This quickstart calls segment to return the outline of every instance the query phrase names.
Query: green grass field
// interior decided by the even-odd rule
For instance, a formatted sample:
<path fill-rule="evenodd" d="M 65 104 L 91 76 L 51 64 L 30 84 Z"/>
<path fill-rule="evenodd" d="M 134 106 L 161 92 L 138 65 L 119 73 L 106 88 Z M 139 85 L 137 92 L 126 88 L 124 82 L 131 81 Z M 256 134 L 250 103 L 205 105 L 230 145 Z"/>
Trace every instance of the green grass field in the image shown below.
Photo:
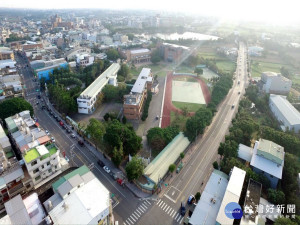
<path fill-rule="evenodd" d="M 192 103 L 188 103 L 180 102 L 172 101 L 172 103 L 176 108 L 181 109 L 184 107 L 187 107 L 189 112 L 195 112 L 200 108 L 204 106 L 204 105 Z"/>
<path fill-rule="evenodd" d="M 223 71 L 230 73 L 232 73 L 235 69 L 235 63 L 231 61 L 227 60 L 223 60 L 221 61 L 222 60 L 216 62 L 217 67 Z"/>
<path fill-rule="evenodd" d="M 171 120 L 171 125 L 176 126 L 178 126 L 181 131 L 185 131 L 185 128 L 186 122 L 189 117 L 185 117 L 181 115 L 177 115 L 175 112 L 171 111 L 171 116 L 170 114 Z"/>
<path fill-rule="evenodd" d="M 187 77 L 186 75 L 186 77 L 174 76 L 173 75 L 173 80 L 179 81 L 192 82 L 198 82 L 195 78 L 191 77 Z"/>
<path fill-rule="evenodd" d="M 286 65 L 283 65 L 281 64 L 268 62 L 254 61 L 254 59 L 251 65 L 251 76 L 254 77 L 260 77 L 262 72 L 270 71 L 273 72 L 280 72 L 280 68 Z"/>

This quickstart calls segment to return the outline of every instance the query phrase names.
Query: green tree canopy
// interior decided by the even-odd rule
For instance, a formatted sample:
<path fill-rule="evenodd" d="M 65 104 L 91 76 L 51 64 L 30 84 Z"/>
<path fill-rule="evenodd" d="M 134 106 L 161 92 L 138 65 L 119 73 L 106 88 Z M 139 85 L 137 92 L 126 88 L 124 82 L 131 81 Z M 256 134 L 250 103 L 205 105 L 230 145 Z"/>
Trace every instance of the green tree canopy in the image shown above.
<path fill-rule="evenodd" d="M 170 164 L 169 168 L 169 172 L 172 173 L 175 171 L 176 167 L 176 165 L 174 164 Z"/>
<path fill-rule="evenodd" d="M 297 225 L 297 223 L 292 221 L 290 218 L 287 218 L 283 217 L 281 218 L 277 218 L 274 224 L 275 225 Z"/>
<path fill-rule="evenodd" d="M 143 175 L 144 167 L 142 160 L 143 159 L 138 158 L 135 156 L 130 160 L 132 161 L 128 162 L 125 168 L 125 169 L 127 176 L 128 180 L 131 181 L 137 179 L 142 175 Z"/>
<path fill-rule="evenodd" d="M 161 57 L 159 51 L 160 50 L 155 49 L 157 50 L 154 50 L 151 54 L 151 62 L 154 64 L 156 64 L 161 61 Z"/>
<path fill-rule="evenodd" d="M 114 164 L 118 167 L 122 161 L 124 157 L 123 146 L 122 144 L 121 144 L 119 149 L 118 150 L 115 146 L 112 154 L 112 160 Z"/>
<path fill-rule="evenodd" d="M 273 189 L 269 188 L 271 189 L 268 189 L 268 200 L 272 203 L 277 205 L 280 204 L 284 204 L 285 202 L 285 195 L 282 191 Z"/>
<path fill-rule="evenodd" d="M 119 57 L 120 59 L 120 56 L 117 50 L 113 48 L 109 48 L 111 49 L 107 50 L 106 55 L 107 53 L 107 59 L 114 61 L 118 59 Z"/>
<path fill-rule="evenodd" d="M 196 73 L 198 75 L 202 75 L 203 73 L 203 69 L 199 67 L 196 67 L 194 71 L 194 73 Z"/>
<path fill-rule="evenodd" d="M 101 143 L 103 136 L 105 132 L 105 128 L 102 122 L 94 118 L 92 118 L 89 120 L 89 124 L 88 124 L 86 129 L 85 130 L 87 134 L 89 134 L 92 139 L 96 145 L 99 145 Z"/>
<path fill-rule="evenodd" d="M 19 98 L 15 97 L 17 98 L 7 99 L 0 103 L 0 118 L 3 120 L 7 118 L 23 111 L 28 110 L 30 111 L 31 116 L 33 116 L 33 108 L 29 102 L 22 98 Z"/>
<path fill-rule="evenodd" d="M 125 64 L 122 64 L 119 71 L 118 72 L 118 76 L 123 76 L 121 77 L 127 78 L 130 72 L 130 71 L 129 67 Z"/>

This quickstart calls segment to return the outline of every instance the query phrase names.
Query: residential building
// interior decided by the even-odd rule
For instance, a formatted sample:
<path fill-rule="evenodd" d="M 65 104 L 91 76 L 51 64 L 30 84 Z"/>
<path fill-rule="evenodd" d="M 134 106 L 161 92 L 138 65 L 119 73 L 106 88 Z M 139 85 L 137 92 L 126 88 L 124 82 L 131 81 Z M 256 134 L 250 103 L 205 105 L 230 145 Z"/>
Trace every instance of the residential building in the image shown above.
<path fill-rule="evenodd" d="M 160 54 L 164 61 L 169 62 L 179 63 L 181 62 L 189 55 L 190 49 L 189 47 L 177 45 L 176 44 L 164 43 L 163 43 L 158 46 L 158 47 Z"/>
<path fill-rule="evenodd" d="M 218 213 L 228 184 L 229 176 L 224 173 L 218 170 L 214 170 L 209 179 L 206 185 L 204 190 L 201 195 L 201 197 L 197 204 L 189 221 L 189 224 L 194 225 L 199 225 L 197 224 L 206 225 L 210 225 L 215 224 Z"/>
<path fill-rule="evenodd" d="M 48 181 L 58 175 L 62 172 L 62 167 L 60 163 L 60 151 L 54 143 L 50 143 L 52 144 L 40 145 L 35 147 L 24 151 L 23 155 L 23 159 L 26 167 L 31 178 L 36 188 L 41 185 L 36 185 L 43 181 Z"/>
<path fill-rule="evenodd" d="M 0 182 L 0 212 L 4 211 L 4 203 L 16 195 L 25 193 L 33 188 L 33 184 L 30 178 L 26 172 L 25 175 L 19 162 L 15 156 L 8 138 L 5 133 L 0 123 Z"/>
<path fill-rule="evenodd" d="M 39 60 L 31 62 L 31 66 L 35 71 L 38 77 L 38 79 L 45 78 L 47 81 L 49 78 L 49 73 L 53 73 L 54 68 L 55 69 L 66 68 L 68 67 L 68 64 L 63 57 L 59 59 L 51 60 L 49 61 Z"/>
<path fill-rule="evenodd" d="M 273 72 L 264 72 L 261 74 L 262 90 L 267 93 L 274 94 L 288 95 L 290 91 L 292 85 L 292 81 L 281 75 Z"/>
<path fill-rule="evenodd" d="M 9 68 L 15 68 L 16 63 L 17 62 L 11 59 L 7 59 L 5 60 L 0 60 L 0 69 Z"/>
<path fill-rule="evenodd" d="M 271 141 L 263 139 L 259 139 L 259 141 L 256 141 L 253 149 L 241 144 L 239 146 L 238 157 L 244 160 L 249 162 L 255 172 L 262 174 L 269 179 L 272 189 L 277 187 L 278 180 L 282 179 L 282 174 L 284 163 L 284 157 L 285 153 L 283 147 Z"/>
<path fill-rule="evenodd" d="M 251 46 L 249 47 L 248 48 L 248 52 L 249 56 L 254 56 L 258 57 L 256 56 L 261 56 L 264 49 L 264 48 L 257 46 Z"/>
<path fill-rule="evenodd" d="M 128 119 L 140 119 L 142 112 L 143 107 L 145 100 L 147 97 L 147 92 L 150 91 L 153 83 L 153 79 L 151 69 L 147 68 L 143 68 L 138 77 L 129 95 L 124 95 L 123 112 L 124 116 Z"/>
<path fill-rule="evenodd" d="M 77 66 L 80 66 L 85 67 L 93 64 L 94 62 L 94 56 L 92 56 L 89 54 L 77 54 L 76 57 L 76 62 Z"/>
<path fill-rule="evenodd" d="M 28 51 L 32 50 L 41 49 L 43 48 L 43 44 L 42 43 L 28 42 L 22 45 L 23 52 L 24 51 Z"/>
<path fill-rule="evenodd" d="M 39 124 L 32 119 L 30 115 L 30 111 L 29 110 L 18 113 L 14 116 L 6 118 L 5 120 L 7 128 L 8 128 L 9 134 L 13 143 L 12 144 L 18 149 L 20 153 L 24 153 L 25 150 L 28 150 L 35 147 L 39 145 L 45 144 L 51 140 L 44 130 L 39 129 Z"/>
<path fill-rule="evenodd" d="M 87 114 L 91 114 L 95 111 L 96 107 L 95 105 L 97 101 L 97 99 L 103 88 L 106 84 L 111 84 L 115 86 L 116 86 L 116 82 L 117 74 L 121 66 L 117 63 L 113 63 L 110 67 L 105 70 L 101 75 L 97 77 L 97 79 L 84 90 L 77 99 L 78 108 L 78 112 L 80 113 Z"/>
<path fill-rule="evenodd" d="M 0 100 L 3 99 L 15 97 L 21 97 L 23 94 L 23 90 L 21 81 L 21 77 L 19 75 L 15 74 L 16 75 L 5 75 L 7 76 L 0 75 Z M 2 94 L 1 92 L 2 90 Z"/>
<path fill-rule="evenodd" d="M 269 100 L 269 106 L 275 118 L 280 122 L 282 130 L 286 130 L 287 128 L 290 130 L 294 130 L 295 134 L 300 132 L 300 112 L 288 101 L 286 96 L 277 95 L 271 94 Z"/>
<path fill-rule="evenodd" d="M 128 62 L 132 62 L 134 64 L 146 63 L 150 63 L 151 61 L 151 51 L 148 49 L 137 49 L 133 50 L 127 50 L 126 53 L 126 58 Z"/>
<path fill-rule="evenodd" d="M 105 187 L 86 166 L 82 166 L 61 178 L 51 185 L 55 194 L 43 203 L 49 215 L 49 218 L 54 225 L 65 224 L 100 224 L 104 225 L 113 224 L 112 219 L 112 210 L 110 197 L 110 193 Z"/>
<path fill-rule="evenodd" d="M 216 225 L 228 225 L 233 224 L 234 220 L 229 218 L 224 212 L 225 212 L 225 207 L 226 207 L 228 203 L 233 202 L 238 203 L 240 198 L 243 186 L 246 173 L 245 171 L 237 167 L 234 167 L 231 172 L 228 184 L 221 204 L 218 214 L 216 218 Z"/>
<path fill-rule="evenodd" d="M 7 213 L 8 214 L 0 219 L 0 224 L 13 225 L 17 225 L 24 224 L 29 225 L 48 224 L 45 218 L 46 214 L 40 201 L 38 197 L 37 193 L 33 193 L 27 197 L 23 199 L 22 199 L 21 195 L 18 195 L 9 201 L 5 203 L 5 208 Z"/>
<path fill-rule="evenodd" d="M 5 60 L 9 59 L 14 60 L 14 55 L 13 51 L 12 51 L 8 48 L 4 47 L 0 47 L 0 60 Z"/>

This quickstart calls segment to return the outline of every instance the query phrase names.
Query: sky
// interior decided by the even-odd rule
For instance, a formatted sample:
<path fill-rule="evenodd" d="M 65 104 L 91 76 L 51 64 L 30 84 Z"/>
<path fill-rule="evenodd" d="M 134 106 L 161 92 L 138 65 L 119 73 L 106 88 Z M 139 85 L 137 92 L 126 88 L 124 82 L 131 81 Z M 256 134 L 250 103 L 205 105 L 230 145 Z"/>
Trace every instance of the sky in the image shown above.
<path fill-rule="evenodd" d="M 0 7 L 24 8 L 47 9 L 51 9 L 56 8 L 60 9 L 65 8 L 97 8 L 116 9 L 120 10 L 124 9 L 146 9 L 167 11 L 184 12 L 208 16 L 217 16 L 226 19 L 260 21 L 277 24 L 287 24 L 295 22 L 300 22 L 300 15 L 299 11 L 300 1 L 298 0 L 216 0 L 187 0 L 181 1 L 177 0 L 153 0 L 149 1 L 127 0 L 116 0 L 112 1 L 100 0 L 86 0 L 82 1 L 74 0 L 0 0 Z"/>

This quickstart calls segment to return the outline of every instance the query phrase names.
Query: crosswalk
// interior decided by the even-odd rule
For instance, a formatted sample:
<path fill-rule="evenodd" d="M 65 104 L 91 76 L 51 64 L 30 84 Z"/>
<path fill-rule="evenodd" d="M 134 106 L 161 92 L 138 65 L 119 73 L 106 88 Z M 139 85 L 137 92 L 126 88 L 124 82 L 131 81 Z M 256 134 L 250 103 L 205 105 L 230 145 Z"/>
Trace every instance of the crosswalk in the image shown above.
<path fill-rule="evenodd" d="M 136 209 L 123 223 L 123 225 L 133 225 L 137 224 L 137 222 L 140 218 L 148 209 L 151 205 L 151 202 L 147 200 L 144 201 L 144 202 L 139 205 Z"/>
<path fill-rule="evenodd" d="M 163 200 L 159 199 L 156 204 L 156 206 L 160 208 L 171 217 L 178 223 L 181 224 L 184 218 L 184 217 L 181 216 L 178 210 L 179 209 L 174 209 L 165 202 Z"/>

